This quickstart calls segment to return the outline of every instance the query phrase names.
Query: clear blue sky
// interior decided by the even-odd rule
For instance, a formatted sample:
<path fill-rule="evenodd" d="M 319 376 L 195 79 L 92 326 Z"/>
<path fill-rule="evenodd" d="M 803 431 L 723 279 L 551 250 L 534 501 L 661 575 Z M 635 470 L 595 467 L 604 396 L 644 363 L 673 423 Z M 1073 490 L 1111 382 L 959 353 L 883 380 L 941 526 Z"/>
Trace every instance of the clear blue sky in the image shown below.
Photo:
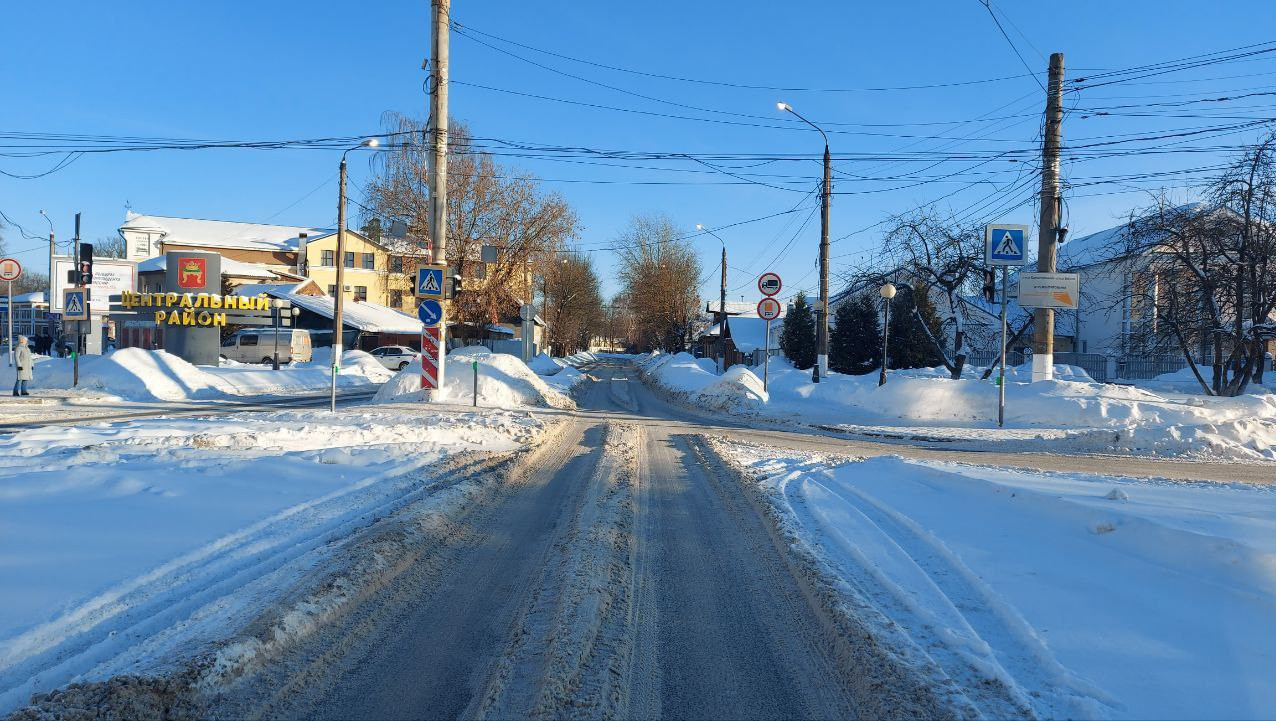
<path fill-rule="evenodd" d="M 697 223 L 718 227 L 800 206 L 800 212 L 720 231 L 730 250 L 731 299 L 757 296 L 751 282 L 765 268 L 779 271 L 789 290 L 814 288 L 819 219 L 814 210 L 820 137 L 774 108 L 780 98 L 831 131 L 839 192 L 832 210 L 832 237 L 839 238 L 931 200 L 960 211 L 989 196 L 989 211 L 1028 195 L 1013 189 L 1025 162 L 872 162 L 852 155 L 942 150 L 981 153 L 1034 146 L 1044 97 L 979 0 L 906 3 L 479 3 L 455 0 L 452 17 L 468 29 L 582 59 L 657 74 L 759 86 L 857 88 L 929 85 L 1017 76 L 994 82 L 911 90 L 836 92 L 753 89 L 668 80 L 610 70 L 508 45 L 484 35 L 452 36 L 452 114 L 480 137 L 610 150 L 737 155 L 811 154 L 811 159 L 756 164 L 732 158 L 714 164 L 773 187 L 747 183 L 689 159 L 622 162 L 658 170 L 600 166 L 597 159 L 505 159 L 548 180 L 576 208 L 583 224 L 580 248 L 592 251 L 605 277 L 614 261 L 607 249 L 633 213 L 664 212 L 690 234 Z M 0 130 L 180 138 L 261 140 L 373 134 L 385 110 L 422 114 L 428 2 L 397 0 L 368 4 L 289 0 L 205 3 L 71 2 L 15 4 L 8 9 L 0 50 Z M 90 155 L 47 177 L 27 181 L 0 176 L 0 210 L 37 236 L 48 231 L 38 209 L 51 214 L 60 239 L 70 238 L 72 213 L 83 211 L 86 240 L 114 234 L 126 211 L 301 225 L 334 224 L 338 150 L 221 150 Z M 993 6 L 1018 51 L 1034 70 L 1044 70 L 1049 52 L 1066 52 L 1069 78 L 1276 40 L 1276 7 L 1270 2 L 1071 2 L 1059 5 L 1001 0 Z M 1209 116 L 1276 117 L 1272 95 L 1221 103 L 1181 105 L 1186 99 L 1276 90 L 1276 53 L 1071 93 L 1064 142 L 1100 136 L 1211 127 L 1243 122 Z M 1074 237 L 1106 227 L 1142 199 L 1132 188 L 1182 182 L 1170 176 L 1143 183 L 1077 187 L 1069 193 L 1069 220 Z M 1068 181 L 1207 166 L 1222 156 L 1197 152 L 1143 153 L 1065 165 Z M 1173 150 L 1235 144 L 1257 136 L 1255 128 L 1232 135 L 1130 143 L 1129 148 Z M 833 245 L 835 273 L 881 242 L 874 228 Z M 0 157 L 0 171 L 30 175 L 52 168 L 59 156 Z M 44 249 L 9 226 L 0 232 L 21 259 L 42 270 Z M 1148 102 L 1147 117 L 1087 117 L 1083 108 L 1132 104 L 1121 113 L 1139 113 Z M 641 112 L 620 112 L 481 89 L 465 83 Z M 1032 223 L 1032 203 L 985 220 Z M 706 269 L 718 262 L 718 240 L 698 237 Z M 474 38 L 592 82 L 571 78 L 486 47 Z M 366 159 L 351 163 L 355 187 L 369 175 Z M 697 120 L 653 117 L 642 112 L 686 116 Z M 704 295 L 717 295 L 713 273 Z"/>

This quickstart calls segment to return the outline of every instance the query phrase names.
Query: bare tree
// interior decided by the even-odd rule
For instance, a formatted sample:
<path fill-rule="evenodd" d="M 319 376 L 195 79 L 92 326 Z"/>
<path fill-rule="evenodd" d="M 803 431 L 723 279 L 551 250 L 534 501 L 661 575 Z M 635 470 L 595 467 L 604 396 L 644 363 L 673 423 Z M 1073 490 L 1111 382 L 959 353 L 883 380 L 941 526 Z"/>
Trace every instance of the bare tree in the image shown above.
<path fill-rule="evenodd" d="M 497 164 L 491 155 L 476 148 L 465 126 L 453 120 L 449 133 L 447 262 L 463 281 L 465 290 L 450 304 L 451 317 L 477 335 L 490 323 L 505 319 L 520 303 L 530 301 L 533 275 L 545 268 L 567 241 L 577 236 L 577 218 L 560 195 L 543 192 L 534 177 Z M 376 220 L 383 229 L 396 219 L 406 224 L 408 232 L 404 239 L 382 238 L 393 254 L 404 258 L 402 272 L 413 275 L 429 249 L 427 161 L 429 148 L 425 141 L 424 124 L 415 118 L 389 112 L 383 121 L 392 140 L 386 151 L 376 155 L 376 175 L 367 187 L 366 223 Z M 484 245 L 497 248 L 497 262 L 485 262 L 481 253 Z"/>
<path fill-rule="evenodd" d="M 679 236 L 671 220 L 662 215 L 646 215 L 633 218 L 628 229 L 617 239 L 619 262 L 618 276 L 624 291 L 621 295 L 622 307 L 627 309 L 634 327 L 634 344 L 639 350 L 664 349 L 670 351 L 683 351 L 690 343 L 699 312 L 698 293 L 700 270 L 696 253 L 687 240 Z"/>
<path fill-rule="evenodd" d="M 95 257 L 124 259 L 126 252 L 126 245 L 123 237 L 118 235 L 100 237 L 94 244 L 93 253 Z"/>
<path fill-rule="evenodd" d="M 591 339 L 603 326 L 604 312 L 599 280 L 588 257 L 572 256 L 562 257 L 559 262 L 550 264 L 544 279 L 544 300 L 546 319 L 549 323 L 547 341 L 552 353 L 561 357 L 589 348 Z"/>

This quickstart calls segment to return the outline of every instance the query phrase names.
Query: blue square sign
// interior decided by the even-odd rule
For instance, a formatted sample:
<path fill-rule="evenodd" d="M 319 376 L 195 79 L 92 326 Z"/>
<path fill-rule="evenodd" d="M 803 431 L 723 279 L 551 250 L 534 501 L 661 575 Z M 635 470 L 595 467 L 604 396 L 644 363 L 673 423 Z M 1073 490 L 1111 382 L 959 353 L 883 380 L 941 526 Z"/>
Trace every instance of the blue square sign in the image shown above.
<path fill-rule="evenodd" d="M 426 267 L 418 268 L 416 292 L 417 297 L 436 298 L 442 298 L 444 294 L 444 267 Z"/>
<path fill-rule="evenodd" d="M 1029 231 L 1028 225 L 989 224 L 986 229 L 986 251 L 985 256 L 986 264 L 990 266 L 1015 266 L 1024 264 L 1026 260 L 1026 250 Z"/>

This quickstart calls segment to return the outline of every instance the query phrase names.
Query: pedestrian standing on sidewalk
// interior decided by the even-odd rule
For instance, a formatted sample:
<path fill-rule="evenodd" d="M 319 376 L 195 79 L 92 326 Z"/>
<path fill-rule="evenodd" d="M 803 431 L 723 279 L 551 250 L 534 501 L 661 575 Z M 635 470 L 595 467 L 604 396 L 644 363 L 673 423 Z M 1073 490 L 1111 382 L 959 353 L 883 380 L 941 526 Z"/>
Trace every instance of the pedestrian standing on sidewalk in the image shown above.
<path fill-rule="evenodd" d="M 26 336 L 19 336 L 18 346 L 15 352 L 16 372 L 16 377 L 13 396 L 28 396 L 27 383 L 33 379 L 33 359 L 31 351 L 28 345 L 28 340 Z"/>

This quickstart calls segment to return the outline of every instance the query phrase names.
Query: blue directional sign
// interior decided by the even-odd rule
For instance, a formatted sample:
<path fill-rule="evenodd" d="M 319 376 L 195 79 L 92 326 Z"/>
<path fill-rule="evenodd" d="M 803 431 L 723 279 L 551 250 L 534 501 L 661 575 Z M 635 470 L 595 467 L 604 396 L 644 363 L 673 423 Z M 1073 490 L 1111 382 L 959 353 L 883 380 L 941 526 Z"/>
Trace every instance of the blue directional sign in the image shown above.
<path fill-rule="evenodd" d="M 444 267 L 427 267 L 418 268 L 416 292 L 417 297 L 436 298 L 442 298 L 444 294 Z"/>
<path fill-rule="evenodd" d="M 434 327 L 438 325 L 442 318 L 443 314 L 443 310 L 441 305 L 437 300 L 427 299 L 420 303 L 418 310 L 418 316 L 422 323 L 428 327 Z"/>
<path fill-rule="evenodd" d="M 1026 225 L 991 224 L 986 227 L 986 264 L 990 266 L 1015 266 L 1022 265 L 1026 260 L 1026 253 L 1027 241 L 1030 230 Z"/>
<path fill-rule="evenodd" d="M 88 289 L 80 288 L 82 289 L 69 289 L 64 291 L 64 319 L 75 321 L 89 319 Z"/>

